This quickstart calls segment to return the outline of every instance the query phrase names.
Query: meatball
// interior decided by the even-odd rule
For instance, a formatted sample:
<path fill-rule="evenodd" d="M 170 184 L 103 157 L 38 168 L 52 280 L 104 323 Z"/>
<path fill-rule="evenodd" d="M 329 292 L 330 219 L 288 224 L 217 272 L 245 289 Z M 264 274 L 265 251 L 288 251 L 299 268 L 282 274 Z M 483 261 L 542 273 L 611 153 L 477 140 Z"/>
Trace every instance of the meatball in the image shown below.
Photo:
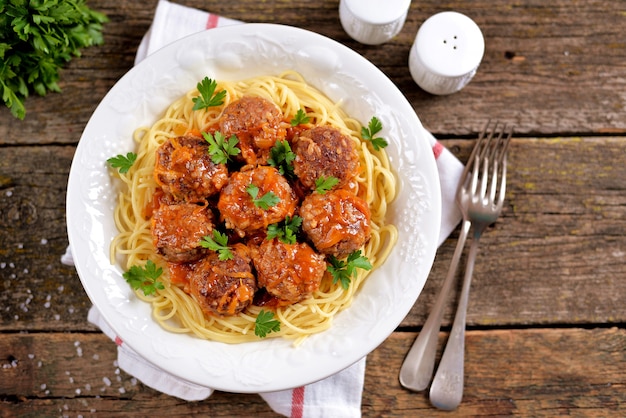
<path fill-rule="evenodd" d="M 184 201 L 195 202 L 203 200 L 218 193 L 228 180 L 228 171 L 226 165 L 213 163 L 208 152 L 208 143 L 202 138 L 191 136 L 184 136 L 171 139 L 159 147 L 156 152 L 156 160 L 154 172 L 155 180 L 169 199 L 175 201 Z"/>
<path fill-rule="evenodd" d="M 278 299 L 281 306 L 292 304 L 300 301 L 308 297 L 319 288 L 323 276 L 326 270 L 326 264 L 323 256 L 317 253 L 306 243 L 287 244 L 275 239 L 264 241 L 255 253 L 253 260 L 257 273 L 258 287 L 264 287 L 269 294 Z"/>
<path fill-rule="evenodd" d="M 260 166 L 253 169 L 234 173 L 227 184 L 221 192 L 217 205 L 227 228 L 233 229 L 242 237 L 249 233 L 266 228 L 268 225 L 282 221 L 287 216 L 292 216 L 297 206 L 297 200 L 294 192 L 285 178 L 274 167 Z M 278 198 L 274 204 L 264 207 L 260 200 L 270 193 Z M 251 194 L 250 185 L 256 189 L 256 200 Z"/>
<path fill-rule="evenodd" d="M 332 255 L 341 259 L 360 248 L 368 242 L 371 234 L 369 207 L 365 201 L 349 191 L 344 189 L 336 189 L 324 194 L 312 193 L 304 199 L 300 211 L 300 215 L 303 219 L 302 228 L 317 250 L 323 254 Z"/>
<path fill-rule="evenodd" d="M 236 244 L 230 248 L 234 258 L 227 260 L 220 260 L 217 252 L 210 252 L 208 256 L 196 263 L 189 277 L 189 285 L 188 290 L 199 304 L 203 312 L 208 315 L 229 316 L 238 314 L 252 302 L 257 286 L 251 267 L 251 260 L 248 248 L 242 244 Z"/>
<path fill-rule="evenodd" d="M 180 204 L 161 205 L 155 212 L 151 220 L 151 231 L 153 238 L 153 242 L 157 252 L 170 262 L 186 262 L 198 260 L 206 252 L 200 245 L 203 236 L 210 235 L 213 228 L 213 214 L 206 205 L 202 206 L 194 203 L 178 203 Z"/>
<path fill-rule="evenodd" d="M 337 178 L 339 182 L 336 187 L 343 187 L 358 173 L 359 165 L 359 158 L 352 139 L 331 126 L 317 126 L 294 137 L 293 150 L 296 155 L 293 165 L 295 174 L 306 188 L 315 190 L 315 183 L 318 178 L 331 176 Z"/>
<path fill-rule="evenodd" d="M 245 96 L 227 105 L 218 122 L 219 131 L 225 136 L 229 137 L 234 134 L 238 137 L 241 156 L 247 164 L 256 164 L 261 156 L 268 156 L 270 148 L 274 145 L 276 141 L 285 139 L 288 125 L 284 121 L 280 108 L 270 101 L 260 97 Z"/>

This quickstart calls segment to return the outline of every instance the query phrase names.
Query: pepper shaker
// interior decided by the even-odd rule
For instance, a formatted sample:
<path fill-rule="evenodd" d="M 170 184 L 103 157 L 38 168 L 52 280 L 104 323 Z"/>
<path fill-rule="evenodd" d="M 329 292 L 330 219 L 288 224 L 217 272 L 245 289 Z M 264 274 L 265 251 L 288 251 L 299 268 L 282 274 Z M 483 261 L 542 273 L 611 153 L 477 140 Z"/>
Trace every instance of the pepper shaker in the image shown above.
<path fill-rule="evenodd" d="M 343 28 L 352 38 L 361 43 L 371 45 L 376 45 L 384 43 L 388 41 L 398 34 L 404 25 L 408 12 L 410 6 L 411 0 L 340 0 L 339 9 L 339 16 Z"/>
<path fill-rule="evenodd" d="M 436 14 L 427 19 L 419 29 L 409 55 L 409 69 L 414 80 L 423 90 L 436 95 L 443 95 L 455 93 L 468 84 L 475 74 L 482 59 L 485 47 L 484 40 L 481 30 L 472 19 L 458 12 L 449 11 Z"/>

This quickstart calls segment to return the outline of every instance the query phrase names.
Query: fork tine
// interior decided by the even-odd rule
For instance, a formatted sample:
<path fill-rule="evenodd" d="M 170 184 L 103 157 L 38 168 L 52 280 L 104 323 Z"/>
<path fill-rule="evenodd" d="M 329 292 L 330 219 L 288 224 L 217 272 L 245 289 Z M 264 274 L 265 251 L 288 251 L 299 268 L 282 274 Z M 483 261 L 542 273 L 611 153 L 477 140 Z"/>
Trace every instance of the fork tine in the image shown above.
<path fill-rule="evenodd" d="M 500 165 L 500 180 L 499 193 L 498 197 L 497 206 L 501 207 L 503 204 L 505 196 L 506 183 L 507 161 L 507 154 L 513 132 L 513 127 L 511 126 L 507 129 L 505 125 L 502 132 L 507 134 L 501 142 L 500 140 L 500 152 L 496 161 L 496 164 Z"/>
<path fill-rule="evenodd" d="M 490 128 L 491 120 L 488 120 L 479 135 L 476 143 L 474 146 L 460 179 L 457 190 L 457 197 L 462 188 L 466 188 L 474 181 L 473 178 L 477 175 L 476 168 L 480 169 L 480 162 L 489 148 L 488 146 L 492 139 L 494 130 Z M 497 121 L 496 126 L 497 128 Z"/>

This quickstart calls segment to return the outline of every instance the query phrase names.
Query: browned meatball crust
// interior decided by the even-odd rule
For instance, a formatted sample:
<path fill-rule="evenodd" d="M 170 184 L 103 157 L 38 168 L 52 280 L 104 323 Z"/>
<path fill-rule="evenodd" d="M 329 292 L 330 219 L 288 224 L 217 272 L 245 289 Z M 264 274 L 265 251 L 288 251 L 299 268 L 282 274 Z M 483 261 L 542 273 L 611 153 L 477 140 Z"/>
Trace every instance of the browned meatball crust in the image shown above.
<path fill-rule="evenodd" d="M 292 216 L 298 203 L 294 192 L 286 179 L 275 168 L 267 166 L 260 166 L 253 169 L 234 173 L 227 184 L 221 192 L 217 206 L 227 228 L 233 229 L 241 236 L 265 228 L 270 224 L 280 222 L 287 216 Z M 258 187 L 258 200 L 270 192 L 279 198 L 278 203 L 266 209 L 255 204 L 253 198 L 247 189 L 250 184 Z"/>
<path fill-rule="evenodd" d="M 296 136 L 292 147 L 296 157 L 294 161 L 294 172 L 304 186 L 312 191 L 316 187 L 315 183 L 318 178 L 331 176 L 337 178 L 339 182 L 336 187 L 343 187 L 358 173 L 359 165 L 359 158 L 352 139 L 331 126 L 317 126 Z"/>
<path fill-rule="evenodd" d="M 303 219 L 302 228 L 317 250 L 323 254 L 332 255 L 340 259 L 345 257 L 366 244 L 371 235 L 370 216 L 370 211 L 366 202 L 348 190 L 342 189 L 337 189 L 323 194 L 313 193 L 306 197 L 301 206 L 300 215 Z"/>
<path fill-rule="evenodd" d="M 279 107 L 270 101 L 260 97 L 245 96 L 227 105 L 218 122 L 219 131 L 227 137 L 235 134 L 239 140 L 239 146 L 243 160 L 249 164 L 256 164 L 261 156 L 266 154 L 276 141 L 285 139 L 287 125 Z"/>
<path fill-rule="evenodd" d="M 306 243 L 287 244 L 275 239 L 264 241 L 255 253 L 254 258 L 254 265 L 257 271 L 257 278 L 259 287 L 264 287 L 269 294 L 279 299 L 279 305 L 286 305 L 295 303 L 305 299 L 318 289 L 323 276 L 326 270 L 326 264 L 323 256 L 317 253 Z"/>
<path fill-rule="evenodd" d="M 208 152 L 208 143 L 202 138 L 191 136 L 184 136 L 171 139 L 159 147 L 156 152 L 156 160 L 154 172 L 155 180 L 169 199 L 175 201 L 187 201 L 194 202 L 201 201 L 219 192 L 228 180 L 228 171 L 226 165 L 213 163 Z"/>
<path fill-rule="evenodd" d="M 157 252 L 170 262 L 184 262 L 195 261 L 204 255 L 205 251 L 200 245 L 203 236 L 210 235 L 213 228 L 213 215 L 206 205 L 200 205 L 193 203 L 179 203 L 181 204 L 162 205 L 156 210 L 151 220 L 151 231 L 153 238 L 153 242 Z"/>
<path fill-rule="evenodd" d="M 199 304 L 203 312 L 209 315 L 228 316 L 236 315 L 252 303 L 255 292 L 257 288 L 256 281 L 251 268 L 251 260 L 248 248 L 242 244 L 236 244 L 230 248 L 234 258 L 230 260 L 219 260 L 218 253 L 210 252 L 208 256 L 197 263 L 189 276 L 189 291 Z"/>

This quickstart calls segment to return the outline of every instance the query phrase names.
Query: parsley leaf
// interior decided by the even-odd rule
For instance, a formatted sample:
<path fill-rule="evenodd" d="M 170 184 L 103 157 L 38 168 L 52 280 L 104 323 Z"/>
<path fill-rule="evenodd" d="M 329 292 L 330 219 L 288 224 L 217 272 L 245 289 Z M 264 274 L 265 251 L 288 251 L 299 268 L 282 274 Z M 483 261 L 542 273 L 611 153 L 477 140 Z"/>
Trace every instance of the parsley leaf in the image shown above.
<path fill-rule="evenodd" d="M 216 164 L 225 164 L 232 159 L 230 158 L 237 155 L 242 151 L 236 146 L 239 142 L 238 138 L 233 134 L 227 141 L 224 135 L 218 131 L 213 134 L 206 132 L 202 132 L 203 137 L 209 144 L 209 154 L 212 160 Z"/>
<path fill-rule="evenodd" d="M 274 238 L 278 238 L 281 241 L 287 244 L 296 244 L 296 236 L 299 230 L 302 223 L 302 218 L 296 215 L 292 218 L 288 216 L 286 216 L 285 220 L 281 222 L 269 225 L 267 232 L 267 239 L 270 240 Z"/>
<path fill-rule="evenodd" d="M 16 118 L 24 119 L 26 115 L 25 100 L 32 92 L 42 96 L 50 92 L 60 92 L 59 81 L 62 68 L 74 57 L 80 56 L 81 49 L 95 45 L 101 45 L 104 40 L 102 33 L 103 24 L 109 19 L 103 14 L 86 7 L 85 0 L 64 0 L 62 1 L 0 1 L 0 93 L 5 104 Z"/>
<path fill-rule="evenodd" d="M 374 115 L 369 122 L 368 127 L 361 127 L 361 135 L 364 140 L 370 141 L 375 150 L 378 151 L 382 148 L 388 147 L 388 142 L 383 138 L 374 136 L 382 130 L 382 124 Z"/>
<path fill-rule="evenodd" d="M 293 127 L 297 126 L 301 124 L 306 124 L 310 122 L 310 119 L 306 114 L 303 109 L 299 109 L 294 117 L 290 122 L 291 126 Z"/>
<path fill-rule="evenodd" d="M 130 152 L 125 155 L 119 154 L 106 160 L 113 168 L 118 168 L 119 173 L 127 173 L 137 159 L 137 154 L 133 153 L 134 152 Z"/>
<path fill-rule="evenodd" d="M 254 205 L 262 209 L 267 210 L 271 207 L 277 205 L 281 199 L 271 191 L 258 198 L 259 190 L 258 186 L 253 184 L 249 184 L 246 188 L 246 190 L 253 200 Z"/>
<path fill-rule="evenodd" d="M 293 162 L 296 158 L 296 154 L 292 150 L 287 139 L 282 141 L 277 141 L 270 151 L 270 157 L 267 162 L 271 166 L 277 168 L 280 174 L 289 177 L 293 177 L 294 173 Z"/>
<path fill-rule="evenodd" d="M 272 332 L 276 332 L 280 331 L 280 322 L 274 318 L 274 314 L 273 312 L 261 310 L 258 315 L 255 321 L 255 335 L 261 338 L 265 338 L 268 334 Z"/>
<path fill-rule="evenodd" d="M 315 189 L 318 193 L 323 194 L 330 190 L 339 183 L 339 179 L 333 176 L 322 176 L 315 180 Z"/>
<path fill-rule="evenodd" d="M 197 89 L 201 95 L 192 99 L 194 105 L 192 110 L 198 110 L 220 105 L 224 103 L 224 99 L 227 93 L 226 90 L 222 90 L 216 93 L 215 90 L 217 86 L 217 82 L 207 77 L 205 77 L 202 81 L 197 84 Z"/>
<path fill-rule="evenodd" d="M 157 280 L 161 275 L 163 271 L 161 267 L 157 268 L 154 262 L 148 260 L 143 268 L 140 266 L 132 266 L 127 272 L 123 273 L 123 277 L 130 285 L 135 290 L 141 289 L 146 296 L 150 295 L 155 293 L 157 289 L 164 289 L 163 283 Z"/>
<path fill-rule="evenodd" d="M 366 270 L 371 270 L 372 266 L 367 257 L 361 255 L 361 250 L 357 250 L 348 255 L 346 260 L 340 260 L 333 256 L 329 256 L 328 260 L 330 264 L 327 269 L 331 274 L 333 278 L 333 284 L 337 283 L 337 281 L 340 281 L 341 285 L 344 289 L 348 289 L 352 277 L 356 278 L 358 272 L 355 270 L 358 268 Z"/>
<path fill-rule="evenodd" d="M 228 245 L 228 238 L 225 233 L 221 233 L 215 229 L 211 232 L 213 232 L 213 237 L 209 236 L 204 236 L 201 241 L 200 244 L 203 248 L 207 248 L 218 253 L 218 257 L 221 261 L 233 259 L 233 255 Z"/>

